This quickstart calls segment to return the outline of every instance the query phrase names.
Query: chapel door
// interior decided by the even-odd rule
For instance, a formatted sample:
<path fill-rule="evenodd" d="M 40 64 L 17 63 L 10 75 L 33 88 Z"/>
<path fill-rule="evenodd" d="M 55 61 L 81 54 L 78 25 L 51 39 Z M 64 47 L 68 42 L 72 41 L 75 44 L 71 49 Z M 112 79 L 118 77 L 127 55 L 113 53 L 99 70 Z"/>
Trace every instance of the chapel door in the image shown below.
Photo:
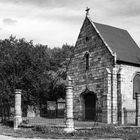
<path fill-rule="evenodd" d="M 87 120 L 91 120 L 95 121 L 96 113 L 96 96 L 93 94 L 87 94 L 85 97 L 85 119 Z"/>

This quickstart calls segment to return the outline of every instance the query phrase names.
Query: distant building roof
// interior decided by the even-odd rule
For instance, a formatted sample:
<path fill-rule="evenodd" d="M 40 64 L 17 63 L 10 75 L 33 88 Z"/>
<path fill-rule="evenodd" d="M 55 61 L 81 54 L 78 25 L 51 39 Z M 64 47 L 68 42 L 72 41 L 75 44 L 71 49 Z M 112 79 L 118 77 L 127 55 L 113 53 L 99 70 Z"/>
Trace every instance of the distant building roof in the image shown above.
<path fill-rule="evenodd" d="M 140 64 L 140 49 L 128 32 L 125 30 L 114 27 L 107 25 L 97 23 L 93 22 L 89 19 L 96 28 L 96 31 L 97 29 L 99 33 L 107 44 L 111 50 L 112 52 L 116 53 L 117 57 L 116 59 L 120 61 L 127 62 L 135 64 Z"/>

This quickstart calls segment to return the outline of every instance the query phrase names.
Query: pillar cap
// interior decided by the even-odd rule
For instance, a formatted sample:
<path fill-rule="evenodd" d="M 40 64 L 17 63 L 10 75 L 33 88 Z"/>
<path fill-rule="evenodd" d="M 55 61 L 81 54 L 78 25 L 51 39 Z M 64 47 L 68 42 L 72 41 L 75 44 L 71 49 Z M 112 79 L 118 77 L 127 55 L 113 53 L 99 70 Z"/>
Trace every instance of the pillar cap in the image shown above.
<path fill-rule="evenodd" d="M 15 89 L 15 93 L 17 94 L 21 94 L 21 91 L 23 90 L 19 89 Z"/>
<path fill-rule="evenodd" d="M 66 82 L 67 80 L 67 86 L 72 86 L 72 80 L 70 76 L 67 76 Z"/>

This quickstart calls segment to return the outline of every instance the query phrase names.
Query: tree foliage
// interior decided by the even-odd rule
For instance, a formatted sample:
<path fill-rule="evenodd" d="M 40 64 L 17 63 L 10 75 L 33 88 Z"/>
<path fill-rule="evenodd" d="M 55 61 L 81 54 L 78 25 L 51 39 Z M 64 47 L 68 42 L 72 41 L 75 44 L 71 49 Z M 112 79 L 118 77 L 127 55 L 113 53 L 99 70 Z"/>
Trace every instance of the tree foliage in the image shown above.
<path fill-rule="evenodd" d="M 49 99 L 53 99 L 55 100 L 58 98 L 63 97 L 64 99 L 65 93 L 65 88 L 64 75 L 66 72 L 67 63 L 67 59 L 72 55 L 73 46 L 68 45 L 66 44 L 61 47 L 63 48 L 55 48 L 51 49 L 46 46 L 47 45 L 42 45 L 40 44 L 34 45 L 32 41 L 29 41 L 29 42 L 24 39 L 16 39 L 15 37 L 11 36 L 8 39 L 0 40 L 0 95 L 1 99 L 8 100 L 10 100 L 14 98 L 14 93 L 15 89 L 22 89 L 22 99 L 26 102 L 30 103 L 31 104 L 39 104 L 40 102 L 44 102 Z"/>

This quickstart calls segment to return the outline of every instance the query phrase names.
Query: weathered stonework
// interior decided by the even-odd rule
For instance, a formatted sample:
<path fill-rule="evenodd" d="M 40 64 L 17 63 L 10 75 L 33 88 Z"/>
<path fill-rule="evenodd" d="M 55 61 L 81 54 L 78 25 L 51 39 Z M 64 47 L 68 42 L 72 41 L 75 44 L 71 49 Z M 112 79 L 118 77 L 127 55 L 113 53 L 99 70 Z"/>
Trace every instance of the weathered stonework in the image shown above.
<path fill-rule="evenodd" d="M 75 118 L 80 119 L 84 119 L 83 113 L 80 96 L 86 89 L 87 86 L 89 90 L 94 92 L 97 96 L 98 101 L 97 101 L 96 105 L 97 107 L 102 109 L 102 113 L 100 113 L 98 118 L 100 118 L 101 119 L 97 121 L 100 121 L 107 122 L 107 105 L 106 100 L 105 100 L 103 105 L 102 99 L 103 100 L 106 99 L 107 95 L 106 88 L 107 88 L 107 84 L 105 84 L 105 83 L 107 76 L 106 72 L 106 68 L 108 68 L 112 70 L 114 61 L 114 58 L 106 47 L 102 40 L 88 20 L 87 18 L 84 23 L 78 38 L 75 49 L 75 55 L 69 67 L 68 75 L 70 75 L 73 81 L 74 93 L 74 114 Z M 90 59 L 90 63 L 89 70 L 86 71 L 86 62 L 84 56 L 86 52 L 88 52 L 90 56 L 89 61 Z M 85 40 L 88 36 L 89 40 Z"/>
<path fill-rule="evenodd" d="M 140 71 L 140 67 L 135 65 L 125 63 L 116 61 L 116 56 L 111 52 L 106 43 L 98 32 L 88 18 L 85 19 L 75 46 L 74 55 L 69 66 L 68 73 L 72 79 L 73 83 L 74 97 L 74 119 L 85 120 L 86 118 L 86 109 L 90 109 L 89 104 L 86 104 L 86 96 L 90 93 L 96 97 L 97 97 L 97 101 L 94 97 L 92 101 L 97 103 L 92 107 L 95 107 L 94 111 L 96 111 L 96 117 L 94 117 L 93 121 L 97 121 L 106 123 L 111 124 L 109 123 L 118 124 L 124 124 L 126 119 L 125 115 L 124 110 L 127 110 L 129 115 L 127 115 L 127 122 L 133 118 L 135 123 L 136 116 L 135 118 L 136 106 L 136 101 L 133 97 L 133 79 L 136 73 Z M 87 70 L 87 61 L 85 56 L 88 52 L 89 56 L 89 67 Z M 129 112 L 130 109 L 130 114 Z"/>
<path fill-rule="evenodd" d="M 124 108 L 125 110 L 136 111 L 136 99 L 134 99 L 133 86 L 133 79 L 136 73 L 140 72 L 140 67 L 123 64 L 121 64 L 116 66 L 118 67 L 122 70 L 120 71 L 121 79 L 121 86 L 120 91 L 122 98 L 121 96 L 122 100 L 121 98 L 122 108 L 122 124 L 124 124 Z M 135 115 L 133 118 L 134 119 L 133 122 L 135 122 Z M 132 117 L 131 119 L 130 117 L 130 121 L 132 121 Z M 129 119 L 128 120 L 129 122 Z"/>
<path fill-rule="evenodd" d="M 74 127 L 73 112 L 73 92 L 72 81 L 70 77 L 68 75 L 67 80 L 67 84 L 66 99 L 66 128 L 63 130 L 69 133 L 73 132 L 74 131 Z"/>
<path fill-rule="evenodd" d="M 140 125 L 140 94 L 138 92 L 136 95 L 136 111 L 137 109 L 136 114 L 136 123 L 139 127 Z"/>
<path fill-rule="evenodd" d="M 22 117 L 21 106 L 21 90 L 19 90 L 17 89 L 15 93 L 15 110 L 14 123 L 14 129 L 18 129 L 18 127 L 22 121 Z"/>

